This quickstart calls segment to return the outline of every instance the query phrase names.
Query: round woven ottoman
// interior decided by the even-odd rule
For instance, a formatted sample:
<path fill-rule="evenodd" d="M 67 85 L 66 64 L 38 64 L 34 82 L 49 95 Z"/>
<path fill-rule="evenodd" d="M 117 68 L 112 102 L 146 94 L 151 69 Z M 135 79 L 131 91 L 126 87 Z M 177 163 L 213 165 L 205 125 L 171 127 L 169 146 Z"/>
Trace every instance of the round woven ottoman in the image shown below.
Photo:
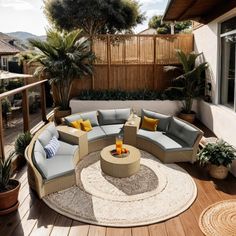
<path fill-rule="evenodd" d="M 136 148 L 132 146 L 128 145 L 123 145 L 124 148 L 128 149 L 129 153 L 126 157 L 116 157 L 111 154 L 111 151 L 115 149 L 115 145 L 111 145 L 109 146 L 108 146 L 103 149 L 102 150 L 100 154 L 101 157 L 100 162 L 102 171 L 106 174 L 111 176 L 120 178 L 127 177 L 128 177 L 138 172 L 140 168 L 140 151 Z"/>

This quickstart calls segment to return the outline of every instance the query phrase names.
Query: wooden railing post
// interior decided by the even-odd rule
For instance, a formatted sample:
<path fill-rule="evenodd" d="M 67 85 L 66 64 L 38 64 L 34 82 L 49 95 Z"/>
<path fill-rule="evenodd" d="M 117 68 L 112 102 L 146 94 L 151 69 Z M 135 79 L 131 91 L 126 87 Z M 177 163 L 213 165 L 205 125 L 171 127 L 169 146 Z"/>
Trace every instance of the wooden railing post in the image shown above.
<path fill-rule="evenodd" d="M 22 96 L 23 94 L 22 100 L 22 104 L 23 118 L 24 128 L 24 132 L 26 132 L 30 130 L 30 124 L 29 109 L 28 91 L 28 89 L 26 89 L 22 91 Z"/>
<path fill-rule="evenodd" d="M 3 141 L 4 137 L 3 124 L 2 109 L 2 101 L 0 98 L 0 156 L 1 154 L 0 159 L 2 159 L 4 162 L 5 157 L 4 146 L 4 139 Z"/>
<path fill-rule="evenodd" d="M 46 96 L 45 87 L 45 83 L 42 83 L 41 86 L 41 110 L 42 120 L 45 122 L 47 122 L 46 111 Z"/>

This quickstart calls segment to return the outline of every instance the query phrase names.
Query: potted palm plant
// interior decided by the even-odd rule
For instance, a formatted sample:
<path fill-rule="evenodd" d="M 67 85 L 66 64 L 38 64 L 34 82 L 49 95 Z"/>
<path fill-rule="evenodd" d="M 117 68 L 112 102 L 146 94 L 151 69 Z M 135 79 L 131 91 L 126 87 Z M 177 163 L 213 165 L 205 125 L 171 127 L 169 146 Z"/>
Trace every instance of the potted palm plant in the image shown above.
<path fill-rule="evenodd" d="M 22 133 L 17 136 L 15 143 L 15 153 L 18 157 L 20 166 L 24 165 L 26 162 L 25 158 L 24 157 L 24 153 L 26 148 L 29 144 L 32 139 L 32 136 L 30 132 L 24 132 L 26 133 Z"/>
<path fill-rule="evenodd" d="M 201 54 L 197 54 L 193 52 L 189 54 L 185 54 L 182 50 L 177 50 L 177 57 L 182 66 L 183 67 L 169 66 L 164 67 L 164 71 L 177 70 L 181 73 L 179 76 L 173 80 L 173 86 L 165 90 L 165 93 L 170 95 L 172 93 L 176 94 L 183 102 L 183 106 L 181 111 L 179 117 L 191 123 L 193 123 L 195 119 L 195 113 L 192 111 L 193 99 L 197 98 L 204 95 L 205 85 L 205 76 L 204 72 L 208 66 L 206 62 L 196 64 L 196 60 Z"/>
<path fill-rule="evenodd" d="M 227 177 L 228 173 L 228 171 L 232 163 L 232 161 L 236 159 L 236 150 L 230 145 L 224 141 L 220 140 L 215 143 L 209 143 L 200 151 L 198 155 L 198 159 L 200 163 L 201 166 L 205 166 L 205 165 L 209 164 L 209 172 L 212 177 L 219 179 L 223 179 Z"/>
<path fill-rule="evenodd" d="M 53 96 L 54 102 L 56 107 L 54 111 L 54 115 L 57 122 L 60 121 L 60 118 L 70 114 L 69 100 L 70 100 L 72 84 L 73 80 L 82 78 L 83 76 L 92 74 L 92 65 L 95 58 L 94 53 L 90 49 L 90 43 L 88 39 L 84 38 L 81 31 L 77 30 L 70 32 L 60 32 L 51 28 L 47 32 L 47 40 L 43 41 L 36 39 L 29 39 L 30 44 L 34 47 L 39 51 L 28 63 L 36 62 L 40 62 L 40 66 L 36 68 L 35 75 L 43 75 L 50 80 L 49 81 L 53 88 Z"/>
<path fill-rule="evenodd" d="M 20 183 L 18 180 L 12 179 L 10 178 L 11 174 L 11 164 L 14 153 L 13 153 L 4 161 L 0 160 L 0 215 L 8 214 L 9 213 L 17 209 L 19 204 L 18 201 L 18 195 L 20 187 Z"/>

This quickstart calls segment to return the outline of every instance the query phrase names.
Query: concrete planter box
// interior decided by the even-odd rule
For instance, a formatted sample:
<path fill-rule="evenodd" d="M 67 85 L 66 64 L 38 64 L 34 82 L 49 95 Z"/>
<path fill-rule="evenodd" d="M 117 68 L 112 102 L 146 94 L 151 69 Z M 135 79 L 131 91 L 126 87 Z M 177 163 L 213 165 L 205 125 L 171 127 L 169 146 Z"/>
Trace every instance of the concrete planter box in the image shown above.
<path fill-rule="evenodd" d="M 125 108 L 131 107 L 129 108 L 134 108 L 135 112 L 136 111 L 139 115 L 141 110 L 143 108 L 150 110 L 153 110 L 164 114 L 175 115 L 181 110 L 182 104 L 180 101 L 160 100 L 127 100 L 123 101 L 119 100 L 112 100 L 108 101 L 102 100 L 83 100 L 71 99 L 70 104 L 72 115 L 73 113 L 103 109 Z M 196 112 L 196 102 L 195 102 L 193 107 Z"/>

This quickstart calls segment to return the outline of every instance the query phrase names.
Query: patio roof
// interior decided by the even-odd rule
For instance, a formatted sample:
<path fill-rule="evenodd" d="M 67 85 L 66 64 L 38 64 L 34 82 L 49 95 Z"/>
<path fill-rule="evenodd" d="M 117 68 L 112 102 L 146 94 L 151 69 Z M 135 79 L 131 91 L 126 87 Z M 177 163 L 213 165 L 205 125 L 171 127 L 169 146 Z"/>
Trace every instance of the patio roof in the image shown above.
<path fill-rule="evenodd" d="M 226 4 L 226 0 L 191 0 L 169 0 L 163 19 L 165 21 L 179 21 L 192 19 L 204 24 L 208 23 L 213 20 L 219 16 L 236 7 L 236 1 L 234 0 L 228 0 Z"/>

